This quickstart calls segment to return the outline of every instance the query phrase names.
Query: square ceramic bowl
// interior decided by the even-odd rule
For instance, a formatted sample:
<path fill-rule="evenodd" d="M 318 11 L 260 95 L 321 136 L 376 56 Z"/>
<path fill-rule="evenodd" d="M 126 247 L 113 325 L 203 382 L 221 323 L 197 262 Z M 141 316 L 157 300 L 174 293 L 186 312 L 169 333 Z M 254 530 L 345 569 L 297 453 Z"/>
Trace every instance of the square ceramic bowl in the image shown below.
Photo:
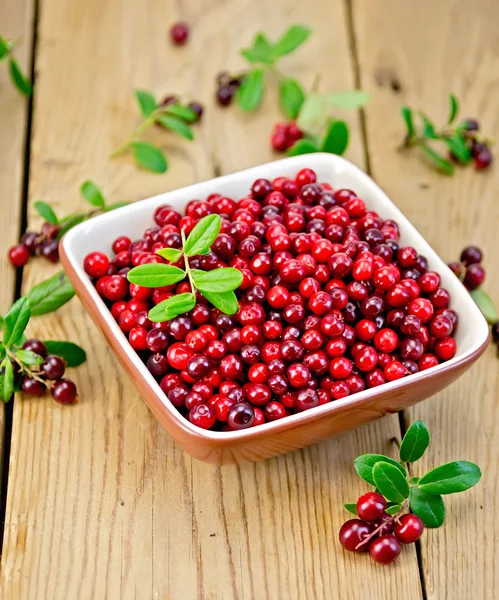
<path fill-rule="evenodd" d="M 459 377 L 484 351 L 488 343 L 489 331 L 486 321 L 465 288 L 396 206 L 368 175 L 343 158 L 329 154 L 310 154 L 273 162 L 169 192 L 138 202 L 78 225 L 65 235 L 61 244 L 61 259 L 64 267 L 86 309 L 103 332 L 116 355 L 153 412 L 167 431 L 181 447 L 198 459 L 217 464 L 241 463 L 270 457 L 312 444 L 340 432 L 404 409 L 440 391 Z M 433 368 L 280 420 L 238 432 L 212 432 L 195 427 L 176 410 L 130 345 L 83 269 L 83 259 L 89 251 L 98 250 L 110 255 L 112 241 L 121 234 L 137 239 L 146 228 L 153 225 L 154 208 L 162 204 L 169 204 L 182 212 L 188 201 L 196 198 L 203 199 L 215 192 L 237 199 L 245 196 L 254 180 L 263 177 L 271 180 L 279 175 L 293 177 L 304 166 L 316 170 L 319 181 L 330 182 L 334 188 L 351 188 L 385 219 L 393 219 L 400 225 L 402 245 L 411 245 L 428 258 L 430 269 L 440 272 L 443 286 L 451 293 L 453 307 L 459 314 L 460 319 L 456 337 L 457 352 L 454 358 Z"/>

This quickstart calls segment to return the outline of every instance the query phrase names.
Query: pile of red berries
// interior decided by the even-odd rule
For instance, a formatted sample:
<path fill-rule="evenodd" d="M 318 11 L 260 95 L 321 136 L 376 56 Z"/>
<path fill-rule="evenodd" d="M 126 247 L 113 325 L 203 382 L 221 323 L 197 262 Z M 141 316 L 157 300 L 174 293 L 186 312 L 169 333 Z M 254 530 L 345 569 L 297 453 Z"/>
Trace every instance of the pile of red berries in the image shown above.
<path fill-rule="evenodd" d="M 51 262 L 57 263 L 59 259 L 58 242 L 57 238 L 60 230 L 59 226 L 45 222 L 40 233 L 27 231 L 22 235 L 20 243 L 10 248 L 8 252 L 8 256 L 11 263 L 14 267 L 19 268 L 23 267 L 28 261 L 31 256 L 42 256 Z"/>
<path fill-rule="evenodd" d="M 283 152 L 292 147 L 297 141 L 303 137 L 303 133 L 299 128 L 295 122 L 281 122 L 276 124 L 271 136 L 271 144 L 273 149 L 279 152 Z"/>
<path fill-rule="evenodd" d="M 469 290 L 473 290 L 481 286 L 485 279 L 485 270 L 481 263 L 483 259 L 483 254 L 480 248 L 473 246 L 468 246 L 461 251 L 460 261 L 452 262 L 448 264 L 449 268 L 455 273 Z"/>
<path fill-rule="evenodd" d="M 216 81 L 217 85 L 216 96 L 217 103 L 221 106 L 228 106 L 231 102 L 237 90 L 241 85 L 244 79 L 244 74 L 236 75 L 232 75 L 225 71 L 218 73 Z"/>
<path fill-rule="evenodd" d="M 53 399 L 62 404 L 74 404 L 77 400 L 77 389 L 74 383 L 67 378 L 63 378 L 66 368 L 66 363 L 62 358 L 53 354 L 49 355 L 46 347 L 44 343 L 38 339 L 30 339 L 25 342 L 22 348 L 33 352 L 44 359 L 36 372 L 31 371 L 27 372 L 26 366 L 21 370 L 15 362 L 13 365 L 16 375 L 19 379 L 20 388 L 23 393 L 31 396 L 40 397 L 44 395 L 49 388 Z"/>
<path fill-rule="evenodd" d="M 440 275 L 428 269 L 428 261 L 413 248 L 399 245 L 399 227 L 393 220 L 384 220 L 350 189 L 334 189 L 327 183 L 318 183 L 315 171 L 307 168 L 298 172 L 295 178 L 257 179 L 246 197 L 237 200 L 215 193 L 204 200 L 190 200 L 184 216 L 169 206 L 159 206 L 154 213 L 155 224 L 136 241 L 121 236 L 112 243 L 113 259 L 98 251 L 86 256 L 83 266 L 129 340 L 174 406 L 195 424 L 203 428 L 226 431 L 237 430 L 279 419 L 433 367 L 453 357 L 457 349 L 453 335 L 459 322 L 456 312 L 449 307 L 450 293 L 440 285 Z M 214 212 L 222 217 L 222 227 L 208 254 L 189 258 L 191 268 L 207 270 L 228 266 L 241 270 L 243 282 L 236 291 L 240 309 L 234 316 L 223 314 L 198 294 L 196 308 L 167 322 L 151 322 L 147 315 L 152 306 L 174 295 L 191 291 L 188 280 L 156 290 L 127 282 L 127 273 L 132 266 L 166 261 L 154 252 L 163 248 L 182 248 L 181 229 L 187 236 L 198 220 Z"/>
<path fill-rule="evenodd" d="M 346 550 L 354 552 L 369 552 L 371 556 L 376 562 L 387 565 L 395 561 L 398 557 L 402 548 L 401 544 L 410 544 L 416 542 L 421 536 L 424 530 L 423 521 L 417 516 L 410 513 L 392 516 L 386 513 L 387 501 L 382 495 L 376 492 L 369 492 L 359 497 L 356 507 L 358 519 L 351 519 L 344 523 L 339 532 L 339 539 L 341 544 Z"/>

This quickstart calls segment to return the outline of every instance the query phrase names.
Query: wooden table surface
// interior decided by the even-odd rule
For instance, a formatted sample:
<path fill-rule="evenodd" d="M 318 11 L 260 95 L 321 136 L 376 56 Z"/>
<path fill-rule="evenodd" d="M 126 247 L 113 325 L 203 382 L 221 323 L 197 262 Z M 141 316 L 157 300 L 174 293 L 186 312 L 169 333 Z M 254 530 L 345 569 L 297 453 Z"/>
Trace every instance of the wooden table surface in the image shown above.
<path fill-rule="evenodd" d="M 486 250 L 487 290 L 499 300 L 499 241 L 499 166 L 478 175 L 471 166 L 450 177 L 437 175 L 414 156 L 402 155 L 395 150 L 403 133 L 398 108 L 406 102 L 444 120 L 450 90 L 459 96 L 466 114 L 479 116 L 486 132 L 499 132 L 499 5 L 496 0 L 420 0 L 414 3 L 397 0 L 218 0 L 84 0 L 0 0 L 1 35 L 22 40 L 17 53 L 26 70 L 35 69 L 33 100 L 23 100 L 9 84 L 5 67 L 0 70 L 0 203 L 0 257 L 26 227 L 40 226 L 32 204 L 38 197 L 50 201 L 62 215 L 82 207 L 78 186 L 88 177 L 97 182 L 110 200 L 134 200 L 270 160 L 269 131 L 279 117 L 275 96 L 269 93 L 261 110 L 245 117 L 235 108 L 223 110 L 213 104 L 214 76 L 221 68 L 238 69 L 243 65 L 237 51 L 260 29 L 276 37 L 290 23 L 307 23 L 314 34 L 299 52 L 283 61 L 283 68 L 310 86 L 319 72 L 321 91 L 335 91 L 360 86 L 373 95 L 363 117 L 349 113 L 353 139 L 347 157 L 370 172 L 445 260 L 455 259 L 464 244 L 476 242 Z M 406 548 L 397 564 L 383 569 L 364 556 L 345 554 L 337 543 L 337 531 L 347 516 L 342 506 L 366 488 L 353 470 L 352 459 L 362 452 L 392 453 L 402 425 L 397 415 L 301 451 L 255 464 L 220 469 L 195 461 L 176 447 L 152 416 L 76 299 L 55 314 L 33 320 L 31 334 L 46 338 L 72 339 L 87 349 L 90 358 L 74 375 L 80 391 L 80 404 L 65 408 L 48 399 L 17 398 L 5 407 L 3 446 L 4 478 L 2 483 L 5 517 L 1 563 L 1 588 L 4 599 L 157 598 L 176 600 L 205 599 L 480 599 L 499 598 L 497 463 L 499 459 L 499 364 L 492 347 L 467 375 L 446 390 L 400 416 L 406 424 L 421 417 L 433 433 L 432 449 L 421 468 L 460 458 L 474 461 L 482 467 L 483 481 L 471 492 L 448 498 L 448 517 L 443 529 L 425 532 L 419 551 Z M 208 106 L 195 143 L 176 141 L 166 148 L 172 165 L 164 176 L 139 172 L 127 158 L 111 161 L 108 156 L 138 120 L 131 91 L 140 86 L 158 94 L 189 92 Z M 16 296 L 55 270 L 39 259 L 26 268 L 20 281 L 3 258 L 0 262 L 0 309 L 3 313 Z M 182 49 L 171 47 L 167 34 L 170 23 L 181 19 L 191 24 L 191 42 Z"/>

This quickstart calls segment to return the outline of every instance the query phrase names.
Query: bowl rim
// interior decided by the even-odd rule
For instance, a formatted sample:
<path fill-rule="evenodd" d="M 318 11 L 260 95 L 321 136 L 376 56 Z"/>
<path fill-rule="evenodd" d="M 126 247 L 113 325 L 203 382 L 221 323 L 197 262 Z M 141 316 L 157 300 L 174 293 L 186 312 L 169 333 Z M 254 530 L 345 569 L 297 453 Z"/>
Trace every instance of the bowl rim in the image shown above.
<path fill-rule="evenodd" d="M 193 198 L 203 194 L 203 187 L 216 181 L 219 186 L 242 177 L 266 177 L 265 170 L 277 171 L 281 168 L 312 168 L 325 161 L 349 171 L 351 175 L 364 181 L 372 188 L 372 192 L 380 195 L 391 204 L 401 229 L 411 229 L 419 239 L 415 247 L 426 255 L 430 254 L 437 272 L 446 271 L 454 276 L 448 267 L 419 232 L 388 195 L 375 183 L 371 177 L 351 162 L 339 156 L 325 153 L 316 153 L 273 161 L 156 195 L 93 218 L 72 228 L 63 237 L 60 243 L 61 262 L 86 310 L 104 333 L 115 354 L 120 358 L 123 365 L 134 381 L 141 380 L 149 389 L 154 399 L 152 407 L 150 397 L 144 398 L 154 412 L 154 408 L 166 413 L 171 420 L 189 436 L 227 445 L 249 438 L 268 437 L 274 433 L 295 429 L 307 422 L 314 421 L 347 407 L 357 409 L 377 397 L 418 386 L 422 381 L 453 371 L 477 359 L 485 350 L 489 342 L 490 334 L 486 320 L 464 286 L 458 282 L 457 288 L 471 312 L 470 319 L 476 320 L 476 340 L 466 352 L 427 370 L 372 388 L 368 388 L 351 396 L 338 400 L 255 427 L 231 432 L 205 430 L 194 425 L 180 413 L 167 397 L 126 338 L 74 254 L 74 245 L 81 243 L 90 227 L 94 227 L 96 223 L 102 225 L 115 219 L 117 212 L 122 217 L 140 212 L 160 203 L 175 203 L 175 194 L 191 192 Z"/>

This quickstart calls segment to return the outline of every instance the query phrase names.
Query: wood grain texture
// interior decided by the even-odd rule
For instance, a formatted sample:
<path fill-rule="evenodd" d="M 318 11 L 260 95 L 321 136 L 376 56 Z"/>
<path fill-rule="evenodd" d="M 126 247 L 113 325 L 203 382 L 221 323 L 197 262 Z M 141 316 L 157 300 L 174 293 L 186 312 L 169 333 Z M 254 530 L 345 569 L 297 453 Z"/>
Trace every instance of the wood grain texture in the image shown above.
<path fill-rule="evenodd" d="M 409 5 L 395 1 L 354 0 L 354 19 L 363 87 L 372 91 L 373 99 L 367 110 L 367 127 L 371 162 L 375 179 L 392 197 L 442 257 L 448 260 L 456 260 L 463 246 L 472 242 L 485 249 L 485 266 L 489 274 L 485 287 L 497 302 L 499 298 L 497 226 L 499 222 L 499 205 L 497 201 L 499 174 L 497 167 L 486 173 L 476 173 L 472 167 L 459 169 L 453 178 L 437 175 L 413 154 L 400 154 L 395 150 L 403 135 L 399 106 L 404 103 L 423 109 L 440 122 L 445 122 L 447 111 L 447 94 L 452 91 L 461 99 L 463 116 L 477 116 L 482 124 L 484 133 L 494 136 L 499 127 L 499 55 L 496 48 L 499 31 L 499 5 L 492 0 L 481 0 L 470 5 L 454 0 L 443 0 L 437 3 L 427 0 Z M 447 499 L 448 514 L 444 528 L 427 533 L 422 540 L 423 566 L 427 593 L 429 598 L 493 598 L 499 595 L 497 495 L 497 466 L 499 458 L 499 364 L 494 347 L 490 347 L 487 353 L 464 378 L 430 400 L 408 411 L 405 416 L 408 423 L 420 417 L 428 424 L 433 435 L 430 455 L 417 466 L 415 474 L 443 462 L 458 459 L 472 460 L 482 467 L 483 479 L 476 489 Z"/>
<path fill-rule="evenodd" d="M 18 92 L 11 82 L 8 69 L 8 65 L 6 61 L 0 64 L 0 154 L 2 158 L 2 169 L 0 175 L 0 205 L 1 209 L 0 228 L 0 280 L 2 284 L 0 288 L 0 314 L 4 315 L 14 300 L 16 280 L 16 272 L 5 258 L 9 247 L 17 242 L 19 236 L 23 199 L 24 153 L 28 113 L 28 100 Z M 25 72 L 29 72 L 31 63 L 32 25 L 34 2 L 30 0 L 5 0 L 0 3 L 0 17 L 1 29 L 0 33 L 4 38 L 18 41 L 14 55 Z M 0 471 L 2 466 L 4 433 L 4 410 L 3 405 L 0 409 Z"/>
<path fill-rule="evenodd" d="M 171 600 L 252 598 L 389 598 L 420 599 L 422 595 L 414 548 L 406 551 L 398 564 L 387 571 L 374 567 L 367 556 L 344 555 L 336 540 L 338 528 L 349 517 L 341 505 L 366 490 L 351 465 L 355 456 L 366 451 L 393 452 L 390 440 L 400 432 L 396 416 L 301 451 L 253 465 L 217 469 L 193 460 L 175 446 L 148 411 L 76 300 L 57 313 L 37 321 L 36 335 L 74 340 L 89 350 L 89 362 L 74 373 L 82 400 L 77 406 L 61 407 L 46 399 L 16 403 L 1 584 L 6 598 L 167 598 Z M 311 82 L 316 71 L 322 71 L 324 89 L 350 88 L 354 82 L 343 3 L 315 0 L 306 4 L 286 1 L 167 2 L 122 0 L 75 2 L 44 0 L 41 13 L 30 195 L 52 200 L 61 215 L 82 205 L 76 189 L 84 178 L 93 178 L 111 200 L 134 199 L 271 159 L 266 140 L 279 113 L 272 93 L 258 114 L 243 117 L 236 109 L 225 111 L 212 106 L 214 74 L 222 67 L 242 67 L 237 51 L 259 29 L 280 32 L 288 22 L 309 22 L 317 33 L 299 54 L 283 62 L 283 67 Z M 176 142 L 168 146 L 172 170 L 163 177 L 138 172 L 126 158 L 109 162 L 108 155 L 138 120 L 130 90 L 140 86 L 162 93 L 190 90 L 209 107 L 196 144 Z M 167 26 L 179 18 L 192 26 L 192 42 L 184 49 L 172 49 L 167 40 Z M 350 115 L 354 133 L 350 157 L 361 164 L 363 153 L 356 116 Z M 47 275 L 49 269 L 39 263 L 28 270 L 24 288 Z M 166 139 L 160 131 L 152 133 L 156 140 Z"/>

